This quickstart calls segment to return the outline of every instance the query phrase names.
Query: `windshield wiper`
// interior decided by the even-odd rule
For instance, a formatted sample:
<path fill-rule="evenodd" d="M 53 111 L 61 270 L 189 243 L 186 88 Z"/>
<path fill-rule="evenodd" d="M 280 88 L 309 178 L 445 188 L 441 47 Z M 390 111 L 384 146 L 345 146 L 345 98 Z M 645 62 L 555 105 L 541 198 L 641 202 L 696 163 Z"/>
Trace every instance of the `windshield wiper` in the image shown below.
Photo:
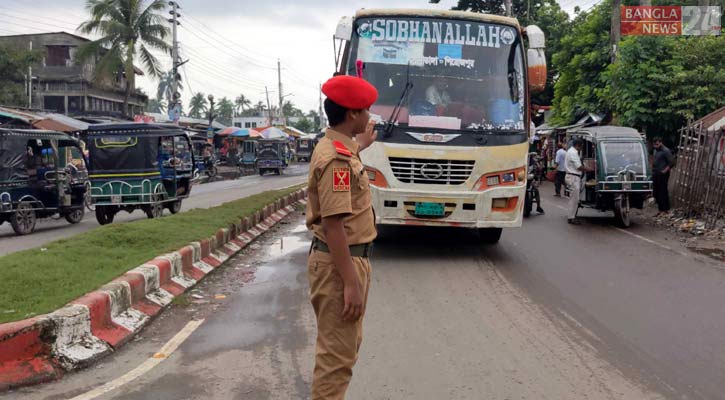
<path fill-rule="evenodd" d="M 413 85 L 410 81 L 410 62 L 408 62 L 407 68 L 406 79 L 406 83 L 399 100 L 392 112 L 384 129 L 384 137 L 387 138 L 391 136 L 394 126 L 397 122 L 403 104 L 407 98 L 410 91 L 413 87 Z"/>
<path fill-rule="evenodd" d="M 517 78 L 517 71 L 515 67 L 515 50 L 520 43 L 520 38 L 517 36 L 514 42 L 511 47 L 508 59 L 508 81 L 510 93 L 510 97 L 512 102 L 516 103 L 520 101 L 519 94 L 519 81 Z"/>

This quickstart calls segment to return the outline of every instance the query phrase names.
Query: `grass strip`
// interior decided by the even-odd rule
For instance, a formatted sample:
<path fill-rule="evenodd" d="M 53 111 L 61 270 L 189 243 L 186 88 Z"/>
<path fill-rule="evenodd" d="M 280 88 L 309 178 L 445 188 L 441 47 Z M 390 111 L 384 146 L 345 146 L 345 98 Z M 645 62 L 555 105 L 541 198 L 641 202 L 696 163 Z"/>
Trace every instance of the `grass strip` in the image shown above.
<path fill-rule="evenodd" d="M 0 258 L 0 323 L 23 319 L 53 311 L 73 300 L 107 283 L 126 272 L 159 255 L 177 250 L 191 242 L 212 236 L 218 230 L 251 215 L 274 201 L 300 189 L 302 185 L 265 192 L 207 209 L 196 209 L 158 219 L 149 219 L 101 226 L 81 234 L 49 243 L 43 247 L 12 253 Z"/>

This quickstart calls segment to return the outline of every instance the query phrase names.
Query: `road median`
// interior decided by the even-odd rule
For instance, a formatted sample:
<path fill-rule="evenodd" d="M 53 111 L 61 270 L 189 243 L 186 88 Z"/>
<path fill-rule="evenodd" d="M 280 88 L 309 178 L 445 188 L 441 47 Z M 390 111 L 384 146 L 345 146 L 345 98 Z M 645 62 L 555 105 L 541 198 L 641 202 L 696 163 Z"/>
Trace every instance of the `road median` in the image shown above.
<path fill-rule="evenodd" d="M 177 296 L 181 294 L 292 211 L 293 205 L 306 197 L 306 191 L 298 186 L 263 193 L 208 209 L 198 209 L 165 218 L 105 226 L 70 238 L 51 243 L 43 248 L 14 253 L 0 258 L 0 281 L 3 287 L 0 298 L 0 390 L 57 378 L 64 372 L 83 367 L 123 345 Z"/>

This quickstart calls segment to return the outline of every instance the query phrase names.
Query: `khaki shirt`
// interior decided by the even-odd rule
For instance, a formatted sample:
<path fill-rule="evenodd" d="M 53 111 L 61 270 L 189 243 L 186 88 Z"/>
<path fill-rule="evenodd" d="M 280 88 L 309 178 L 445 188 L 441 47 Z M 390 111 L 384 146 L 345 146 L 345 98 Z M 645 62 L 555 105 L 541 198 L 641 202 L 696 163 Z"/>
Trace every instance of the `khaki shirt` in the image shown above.
<path fill-rule="evenodd" d="M 308 183 L 309 193 L 306 215 L 307 226 L 319 240 L 327 242 L 321 223 L 323 217 L 338 215 L 343 215 L 343 224 L 349 245 L 369 243 L 373 241 L 377 234 L 374 220 L 368 176 L 359 157 L 359 146 L 352 138 L 328 128 L 325 136 L 315 148 L 310 162 Z M 334 144 L 335 141 L 339 142 L 353 154 L 349 156 L 339 153 Z"/>

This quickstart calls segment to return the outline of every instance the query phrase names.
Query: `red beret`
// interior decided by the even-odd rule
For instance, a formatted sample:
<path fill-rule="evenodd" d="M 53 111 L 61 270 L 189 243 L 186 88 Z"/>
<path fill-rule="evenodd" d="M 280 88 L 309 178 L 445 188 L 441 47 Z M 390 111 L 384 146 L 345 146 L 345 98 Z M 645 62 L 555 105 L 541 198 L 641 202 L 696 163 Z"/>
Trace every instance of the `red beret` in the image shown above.
<path fill-rule="evenodd" d="M 374 104 L 378 97 L 378 92 L 376 88 L 368 82 L 361 78 L 347 75 L 339 75 L 328 80 L 322 87 L 322 92 L 333 102 L 343 107 L 354 110 L 361 109 L 367 109 Z"/>

